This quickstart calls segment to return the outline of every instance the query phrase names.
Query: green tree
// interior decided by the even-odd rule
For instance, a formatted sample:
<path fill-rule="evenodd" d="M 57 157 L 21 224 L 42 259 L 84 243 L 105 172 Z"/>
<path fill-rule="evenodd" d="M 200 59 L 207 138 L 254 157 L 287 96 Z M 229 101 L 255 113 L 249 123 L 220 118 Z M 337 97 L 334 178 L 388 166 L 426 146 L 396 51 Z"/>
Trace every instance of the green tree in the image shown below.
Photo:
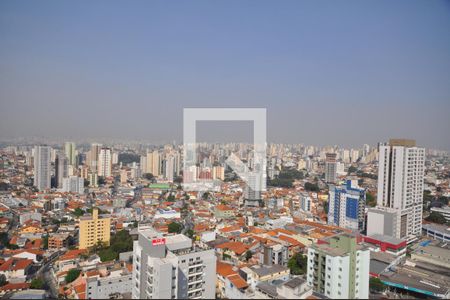
<path fill-rule="evenodd" d="M 329 208 L 329 203 L 328 201 L 324 201 L 323 204 L 323 209 L 325 214 L 328 214 Z"/>
<path fill-rule="evenodd" d="M 44 236 L 43 239 L 43 246 L 44 250 L 48 249 L 48 241 L 49 237 L 48 234 Z"/>
<path fill-rule="evenodd" d="M 119 255 L 114 251 L 110 248 L 106 248 L 108 249 L 103 249 L 98 252 L 98 254 L 102 262 L 113 261 L 117 259 Z"/>
<path fill-rule="evenodd" d="M 4 274 L 0 274 L 0 287 L 5 285 L 7 283 L 6 276 Z"/>
<path fill-rule="evenodd" d="M 194 231 L 191 229 L 190 229 L 186 231 L 185 235 L 190 238 L 193 239 L 194 235 Z"/>
<path fill-rule="evenodd" d="M 309 183 L 311 182 L 306 182 L 304 186 L 305 190 L 315 192 L 319 192 L 320 190 L 317 184 Z"/>
<path fill-rule="evenodd" d="M 249 250 L 248 250 L 245 255 L 245 257 L 246 261 L 247 261 L 252 258 L 253 255 L 251 251 Z"/>
<path fill-rule="evenodd" d="M 431 212 L 431 213 L 426 219 L 427 221 L 439 224 L 445 224 L 447 222 L 445 217 L 441 214 L 437 212 Z"/>
<path fill-rule="evenodd" d="M 183 226 L 180 224 L 176 222 L 173 222 L 168 225 L 168 232 L 171 233 L 180 233 L 182 230 Z"/>
<path fill-rule="evenodd" d="M 357 171 L 357 168 L 353 166 L 350 166 L 348 170 L 348 174 L 349 174 L 353 173 Z"/>
<path fill-rule="evenodd" d="M 69 270 L 65 277 L 65 282 L 68 283 L 72 282 L 79 277 L 79 276 L 81 272 L 79 269 L 73 269 Z"/>
<path fill-rule="evenodd" d="M 34 278 L 31 282 L 30 287 L 32 289 L 43 289 L 45 285 L 45 283 L 43 279 L 39 277 L 38 278 Z"/>
<path fill-rule="evenodd" d="M 82 209 L 78 208 L 77 207 L 74 211 L 74 215 L 77 217 L 80 217 L 84 215 L 84 211 Z"/>
<path fill-rule="evenodd" d="M 371 277 L 369 280 L 369 286 L 370 290 L 377 292 L 382 292 L 385 288 L 384 284 L 383 283 L 379 278 Z"/>
<path fill-rule="evenodd" d="M 307 258 L 306 256 L 301 254 L 302 253 L 297 253 L 291 257 L 288 262 L 288 267 L 293 275 L 301 275 L 306 273 L 307 267 Z"/>
<path fill-rule="evenodd" d="M 103 176 L 99 176 L 97 182 L 98 186 L 99 184 L 100 186 L 105 184 L 106 182 L 105 178 Z"/>
<path fill-rule="evenodd" d="M 374 196 L 374 195 L 369 192 L 367 192 L 366 195 L 366 201 L 367 205 L 371 207 L 375 207 L 376 205 L 376 200 Z"/>
<path fill-rule="evenodd" d="M 151 173 L 144 173 L 142 176 L 146 179 L 150 181 L 154 179 L 154 175 Z"/>

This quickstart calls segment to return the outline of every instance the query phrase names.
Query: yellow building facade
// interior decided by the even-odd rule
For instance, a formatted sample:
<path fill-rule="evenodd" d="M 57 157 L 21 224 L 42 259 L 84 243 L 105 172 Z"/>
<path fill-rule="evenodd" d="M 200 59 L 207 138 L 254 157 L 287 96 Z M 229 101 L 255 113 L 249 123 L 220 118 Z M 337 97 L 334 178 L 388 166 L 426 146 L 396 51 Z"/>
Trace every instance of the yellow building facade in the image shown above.
<path fill-rule="evenodd" d="M 98 209 L 94 208 L 91 216 L 81 217 L 79 225 L 79 249 L 87 249 L 95 245 L 99 242 L 101 242 L 105 245 L 109 246 L 110 242 L 110 218 L 98 216 Z"/>

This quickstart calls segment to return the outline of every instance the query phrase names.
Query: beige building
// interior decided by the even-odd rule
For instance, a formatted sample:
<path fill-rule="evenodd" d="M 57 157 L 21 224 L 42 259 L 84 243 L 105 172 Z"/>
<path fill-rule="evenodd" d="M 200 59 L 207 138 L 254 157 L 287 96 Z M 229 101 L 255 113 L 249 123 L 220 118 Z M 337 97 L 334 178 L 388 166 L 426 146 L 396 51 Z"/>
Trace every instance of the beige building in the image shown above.
<path fill-rule="evenodd" d="M 99 242 L 101 242 L 109 246 L 110 240 L 110 218 L 98 216 L 98 209 L 94 208 L 91 216 L 84 216 L 80 218 L 79 229 L 79 249 L 87 249 L 95 245 Z"/>

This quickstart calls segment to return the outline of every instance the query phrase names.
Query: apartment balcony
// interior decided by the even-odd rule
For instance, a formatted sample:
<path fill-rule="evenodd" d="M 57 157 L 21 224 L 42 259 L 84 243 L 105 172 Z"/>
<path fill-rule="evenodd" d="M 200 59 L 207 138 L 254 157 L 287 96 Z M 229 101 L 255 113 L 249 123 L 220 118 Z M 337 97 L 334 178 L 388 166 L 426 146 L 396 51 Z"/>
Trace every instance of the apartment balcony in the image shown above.
<path fill-rule="evenodd" d="M 203 268 L 199 267 L 201 268 L 198 267 L 196 268 L 191 270 L 190 269 L 188 273 L 189 275 L 189 276 L 197 274 L 201 274 L 203 272 Z"/>
<path fill-rule="evenodd" d="M 198 265 L 203 264 L 203 260 L 195 260 L 197 261 L 189 262 L 188 265 L 190 267 Z"/>

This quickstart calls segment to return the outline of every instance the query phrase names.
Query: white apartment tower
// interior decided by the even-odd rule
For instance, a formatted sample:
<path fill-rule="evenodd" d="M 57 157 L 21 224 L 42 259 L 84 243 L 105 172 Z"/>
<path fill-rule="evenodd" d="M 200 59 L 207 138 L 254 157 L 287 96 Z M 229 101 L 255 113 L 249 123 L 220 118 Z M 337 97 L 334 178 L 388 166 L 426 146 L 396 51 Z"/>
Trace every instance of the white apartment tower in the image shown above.
<path fill-rule="evenodd" d="M 35 146 L 34 151 L 34 185 L 39 191 L 51 188 L 51 147 L 47 146 Z"/>
<path fill-rule="evenodd" d="M 182 234 L 170 235 L 165 236 L 151 227 L 140 227 L 138 230 L 138 240 L 134 241 L 133 250 L 133 280 L 132 299 L 139 299 L 211 299 L 215 298 L 216 274 L 216 258 L 213 249 L 206 249 L 198 248 L 193 244 L 191 239 Z"/>
<path fill-rule="evenodd" d="M 400 217 L 400 225 L 398 238 L 404 238 L 409 240 L 421 235 L 422 225 L 423 186 L 424 178 L 425 149 L 417 147 L 414 140 L 396 139 L 391 139 L 389 144 L 379 146 L 379 161 L 378 180 L 377 203 L 378 206 L 397 210 Z M 376 225 L 381 226 L 381 224 Z"/>
<path fill-rule="evenodd" d="M 98 176 L 108 177 L 111 176 L 112 170 L 112 156 L 111 149 L 109 148 L 101 148 L 99 152 L 98 159 L 98 164 L 97 168 L 98 172 Z"/>

